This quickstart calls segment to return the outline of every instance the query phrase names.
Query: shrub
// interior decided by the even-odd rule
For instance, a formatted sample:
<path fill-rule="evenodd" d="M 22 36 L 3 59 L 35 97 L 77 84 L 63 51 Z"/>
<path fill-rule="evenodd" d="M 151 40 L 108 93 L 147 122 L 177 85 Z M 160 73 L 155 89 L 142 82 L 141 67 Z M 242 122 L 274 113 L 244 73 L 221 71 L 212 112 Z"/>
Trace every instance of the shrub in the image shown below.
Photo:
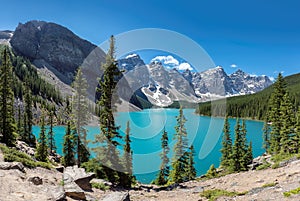
<path fill-rule="evenodd" d="M 99 189 L 104 191 L 109 190 L 110 187 L 105 185 L 106 184 L 100 183 L 96 183 L 92 182 L 91 184 L 93 188 Z"/>
<path fill-rule="evenodd" d="M 264 188 L 276 186 L 276 183 L 272 182 L 274 183 L 268 183 L 263 185 L 262 187 Z"/>
<path fill-rule="evenodd" d="M 272 165 L 271 164 L 266 162 L 267 163 L 264 163 L 260 165 L 255 169 L 257 170 L 263 170 L 268 168 Z"/>
<path fill-rule="evenodd" d="M 249 192 L 240 192 L 242 193 L 236 192 L 231 192 L 224 190 L 219 189 L 215 189 L 213 190 L 208 190 L 204 191 L 200 194 L 201 196 L 206 198 L 210 201 L 214 201 L 218 199 L 220 197 L 224 196 L 228 197 L 241 196 L 246 194 Z"/>
<path fill-rule="evenodd" d="M 292 190 L 291 190 L 287 192 L 285 192 L 282 194 L 286 197 L 289 197 L 294 194 L 297 195 L 295 194 L 300 194 L 300 187 L 297 188 Z"/>
<path fill-rule="evenodd" d="M 30 168 L 41 167 L 49 169 L 52 167 L 50 163 L 44 162 L 35 161 L 28 155 L 13 148 L 10 148 L 3 145 L 0 145 L 0 149 L 1 149 L 4 155 L 4 160 L 8 162 L 20 162 L 25 166 Z"/>

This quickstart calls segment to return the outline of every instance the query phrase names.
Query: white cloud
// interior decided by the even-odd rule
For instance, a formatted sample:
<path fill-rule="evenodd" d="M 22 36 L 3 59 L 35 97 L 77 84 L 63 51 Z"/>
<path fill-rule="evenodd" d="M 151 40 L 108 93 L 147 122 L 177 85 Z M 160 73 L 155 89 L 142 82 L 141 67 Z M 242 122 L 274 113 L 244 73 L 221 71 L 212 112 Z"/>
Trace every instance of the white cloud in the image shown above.
<path fill-rule="evenodd" d="M 269 78 L 273 83 L 275 80 L 275 78 L 273 77 L 269 77 Z"/>
<path fill-rule="evenodd" d="M 236 68 L 239 67 L 235 64 L 231 64 L 230 67 L 232 68 Z"/>
<path fill-rule="evenodd" d="M 182 63 L 178 66 L 175 68 L 178 70 L 193 70 L 193 69 L 189 63 L 183 62 L 185 63 Z"/>
<path fill-rule="evenodd" d="M 157 56 L 150 61 L 153 62 L 157 61 L 161 62 L 166 68 L 170 69 L 175 68 L 178 70 L 193 70 L 193 69 L 190 64 L 186 62 L 180 63 L 177 59 L 170 55 L 166 56 Z"/>
<path fill-rule="evenodd" d="M 171 66 L 177 66 L 179 65 L 179 61 L 172 56 L 170 55 L 166 56 L 157 56 L 151 60 L 151 62 L 155 61 L 159 61 L 163 63 L 164 64 Z"/>

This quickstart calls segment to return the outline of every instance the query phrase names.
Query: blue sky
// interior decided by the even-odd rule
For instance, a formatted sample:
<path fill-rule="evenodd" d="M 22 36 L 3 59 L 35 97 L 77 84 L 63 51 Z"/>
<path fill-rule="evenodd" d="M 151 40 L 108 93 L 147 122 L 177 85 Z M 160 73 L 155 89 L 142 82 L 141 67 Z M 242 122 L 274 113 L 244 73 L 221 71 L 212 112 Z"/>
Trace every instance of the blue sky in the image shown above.
<path fill-rule="evenodd" d="M 65 26 L 81 37 L 94 43 L 99 44 L 104 41 L 112 34 L 116 35 L 130 30 L 144 28 L 162 28 L 178 32 L 185 35 L 200 44 L 212 58 L 216 65 L 222 65 L 229 74 L 237 69 L 230 67 L 233 63 L 247 72 L 254 74 L 265 74 L 271 76 L 276 76 L 275 72 L 284 71 L 284 76 L 300 72 L 300 1 L 296 0 L 254 0 L 248 1 L 218 0 L 186 0 L 182 1 L 158 0 L 121 0 L 117 1 L 109 0 L 86 1 L 78 0 L 58 0 L 46 1 L 34 0 L 18 1 L 14 0 L 6 1 L 0 0 L 1 5 L 0 20 L 0 30 L 9 29 L 14 30 L 18 23 L 34 19 L 54 22 Z M 148 54 L 144 60 L 151 59 Z"/>

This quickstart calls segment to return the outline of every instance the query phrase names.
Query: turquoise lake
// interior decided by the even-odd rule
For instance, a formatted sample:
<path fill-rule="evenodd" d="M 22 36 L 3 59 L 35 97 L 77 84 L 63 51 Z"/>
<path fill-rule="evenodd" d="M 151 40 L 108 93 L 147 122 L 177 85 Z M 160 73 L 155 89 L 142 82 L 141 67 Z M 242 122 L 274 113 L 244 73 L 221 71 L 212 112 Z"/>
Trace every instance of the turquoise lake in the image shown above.
<path fill-rule="evenodd" d="M 165 128 L 168 133 L 169 139 L 169 144 L 171 151 L 175 142 L 173 140 L 173 136 L 175 132 L 176 117 L 180 111 L 177 109 L 150 109 L 137 112 L 118 112 L 115 117 L 117 123 L 120 127 L 120 132 L 124 133 L 126 126 L 126 122 L 130 120 L 131 135 L 133 154 L 133 163 L 134 173 L 139 181 L 143 183 L 150 183 L 155 177 L 160 166 L 161 140 L 162 130 Z M 195 148 L 195 164 L 198 176 L 206 173 L 212 163 L 217 167 L 219 166 L 219 160 L 221 156 L 220 152 L 224 119 L 211 117 L 201 116 L 194 114 L 195 109 L 184 109 L 184 114 L 187 120 L 185 125 L 188 133 L 189 144 L 193 144 Z M 254 158 L 264 153 L 262 146 L 262 132 L 263 122 L 246 120 L 247 132 L 247 139 L 253 143 L 253 150 Z M 65 133 L 65 126 L 57 126 L 54 129 L 57 149 L 57 153 L 62 154 L 62 149 L 63 137 Z M 88 139 L 93 141 L 95 135 L 100 133 L 99 127 L 87 126 L 88 132 Z M 232 137 L 234 136 L 234 128 L 236 121 L 235 119 L 229 119 Z M 41 129 L 38 126 L 33 126 L 33 132 L 37 137 Z M 96 146 L 91 143 L 90 142 L 90 147 Z M 172 153 L 170 153 L 169 157 L 172 157 Z"/>

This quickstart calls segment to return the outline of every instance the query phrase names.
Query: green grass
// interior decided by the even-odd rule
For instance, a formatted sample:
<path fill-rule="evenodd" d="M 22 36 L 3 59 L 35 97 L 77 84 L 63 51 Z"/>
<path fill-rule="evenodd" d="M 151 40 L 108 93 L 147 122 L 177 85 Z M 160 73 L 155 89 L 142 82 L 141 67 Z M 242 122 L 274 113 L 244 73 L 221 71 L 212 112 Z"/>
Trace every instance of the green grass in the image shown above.
<path fill-rule="evenodd" d="M 201 193 L 200 192 L 200 196 L 207 198 L 210 201 L 214 201 L 221 197 L 225 196 L 226 197 L 230 197 L 241 196 L 246 194 L 249 192 L 231 192 L 224 190 L 219 189 L 216 189 L 212 190 L 207 190 Z"/>
<path fill-rule="evenodd" d="M 99 189 L 105 191 L 110 189 L 110 187 L 105 185 L 106 184 L 100 183 L 96 183 L 92 182 L 91 184 L 93 188 Z"/>
<path fill-rule="evenodd" d="M 272 182 L 274 183 L 269 183 L 265 184 L 262 186 L 263 188 L 272 187 L 276 186 L 276 183 Z"/>
<path fill-rule="evenodd" d="M 7 147 L 3 145 L 0 145 L 0 149 L 2 150 L 4 156 L 4 160 L 7 162 L 20 162 L 25 166 L 30 168 L 41 167 L 49 169 L 51 169 L 52 165 L 50 163 L 37 161 L 33 160 L 30 156 L 22 152 L 15 150 L 17 149 Z"/>
<path fill-rule="evenodd" d="M 267 163 L 264 163 L 260 165 L 255 169 L 257 170 L 261 170 L 268 169 L 271 165 L 272 164 L 265 162 Z"/>
<path fill-rule="evenodd" d="M 282 194 L 286 197 L 289 197 L 294 194 L 294 195 L 299 194 L 300 194 L 300 187 L 297 188 L 292 190 L 291 190 L 287 192 L 285 192 Z"/>

